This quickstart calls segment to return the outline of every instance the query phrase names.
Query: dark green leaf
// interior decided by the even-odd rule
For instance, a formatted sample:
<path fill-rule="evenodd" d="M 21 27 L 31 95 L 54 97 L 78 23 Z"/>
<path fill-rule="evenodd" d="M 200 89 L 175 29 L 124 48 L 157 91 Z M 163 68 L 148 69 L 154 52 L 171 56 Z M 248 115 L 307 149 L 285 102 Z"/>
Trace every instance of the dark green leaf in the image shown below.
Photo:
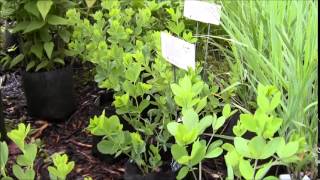
<path fill-rule="evenodd" d="M 25 29 L 23 33 L 28 33 L 41 28 L 45 25 L 45 23 L 41 21 L 31 21 Z"/>
<path fill-rule="evenodd" d="M 44 48 L 47 55 L 50 60 L 51 58 L 52 52 L 54 48 L 54 43 L 52 42 L 48 42 L 44 43 Z"/>
<path fill-rule="evenodd" d="M 63 59 L 59 58 L 55 58 L 53 61 L 62 65 L 65 65 L 65 63 Z"/>
<path fill-rule="evenodd" d="M 40 71 L 39 70 L 44 68 L 48 66 L 49 62 L 50 61 L 44 60 L 46 61 L 42 61 L 41 63 L 37 65 L 36 70 L 36 71 Z"/>
<path fill-rule="evenodd" d="M 34 1 L 30 1 L 32 2 L 27 2 L 29 3 L 25 4 L 24 9 L 30 13 L 37 17 L 40 17 L 40 14 L 37 8 L 36 2 Z"/>
<path fill-rule="evenodd" d="M 14 67 L 16 65 L 21 62 L 24 58 L 24 55 L 22 54 L 20 54 L 14 58 L 11 62 L 10 64 L 10 68 Z"/>
<path fill-rule="evenodd" d="M 27 64 L 26 71 L 28 71 L 35 66 L 36 62 L 35 64 L 35 61 L 31 61 Z"/>
<path fill-rule="evenodd" d="M 68 24 L 68 20 L 62 17 L 61 17 L 54 15 L 49 15 L 48 18 L 48 23 L 52 25 L 66 25 Z"/>

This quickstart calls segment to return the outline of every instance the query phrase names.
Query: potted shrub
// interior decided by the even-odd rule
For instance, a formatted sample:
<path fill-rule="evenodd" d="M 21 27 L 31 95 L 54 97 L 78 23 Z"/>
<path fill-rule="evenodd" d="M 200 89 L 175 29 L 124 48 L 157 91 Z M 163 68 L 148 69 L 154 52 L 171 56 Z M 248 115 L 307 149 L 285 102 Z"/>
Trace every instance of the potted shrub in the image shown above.
<path fill-rule="evenodd" d="M 67 51 L 64 46 L 69 40 L 70 33 L 67 28 L 68 22 L 64 17 L 65 13 L 70 7 L 74 6 L 74 3 L 67 1 L 53 1 L 49 0 L 45 1 L 37 0 L 32 1 L 20 1 L 16 3 L 16 8 L 10 16 L 16 23 L 13 28 L 13 32 L 18 34 L 20 39 L 20 45 L 21 53 L 10 62 L 10 67 L 19 66 L 24 67 L 25 71 L 22 72 L 23 86 L 27 101 L 27 109 L 30 116 L 42 118 L 59 120 L 64 119 L 70 115 L 74 111 L 75 105 L 73 91 L 72 68 L 65 63 Z"/>

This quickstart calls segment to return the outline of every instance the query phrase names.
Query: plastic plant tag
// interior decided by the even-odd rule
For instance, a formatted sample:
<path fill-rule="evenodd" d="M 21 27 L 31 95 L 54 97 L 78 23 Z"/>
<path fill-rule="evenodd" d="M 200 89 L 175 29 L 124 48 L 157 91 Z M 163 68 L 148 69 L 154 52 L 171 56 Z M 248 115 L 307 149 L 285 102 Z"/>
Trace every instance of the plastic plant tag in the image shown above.
<path fill-rule="evenodd" d="M 218 25 L 220 24 L 220 18 L 221 6 L 216 4 L 202 1 L 198 0 L 185 0 L 184 5 L 184 16 L 190 19 L 206 23 Z"/>
<path fill-rule="evenodd" d="M 161 42 L 162 56 L 169 62 L 174 65 L 178 67 L 186 70 L 190 67 L 195 70 L 195 45 L 175 37 L 167 33 L 163 32 L 161 32 Z"/>

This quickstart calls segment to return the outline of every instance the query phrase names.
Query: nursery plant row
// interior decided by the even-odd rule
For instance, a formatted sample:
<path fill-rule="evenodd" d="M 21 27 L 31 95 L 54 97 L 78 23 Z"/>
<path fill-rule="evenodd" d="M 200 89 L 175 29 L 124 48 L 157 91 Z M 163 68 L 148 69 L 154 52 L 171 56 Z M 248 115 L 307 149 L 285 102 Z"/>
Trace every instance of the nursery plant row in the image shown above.
<path fill-rule="evenodd" d="M 127 180 L 154 179 L 246 179 L 250 180 L 297 179 L 316 179 L 318 156 L 318 55 L 317 32 L 318 1 L 259 1 L 133 0 L 86 0 L 82 1 L 64 0 L 0 0 L 2 44 L 0 57 L 1 74 L 17 71 L 22 75 L 22 84 L 27 103 L 27 114 L 35 121 L 43 119 L 51 123 L 65 123 L 79 107 L 74 89 L 75 84 L 73 70 L 79 64 L 93 71 L 95 84 L 105 93 L 99 98 L 105 100 L 102 112 L 87 119 L 85 131 L 92 135 L 92 154 L 108 166 L 125 160 L 123 178 Z M 17 179 L 21 180 L 42 179 L 34 165 L 42 149 L 38 140 L 29 137 L 32 123 L 18 123 L 14 129 L 6 129 L 2 103 L 0 109 L 0 180 Z M 46 169 L 50 179 L 70 179 L 69 175 L 78 163 L 67 152 L 55 152 L 46 159 L 52 163 Z M 207 170 L 207 164 L 214 165 L 219 159 L 223 161 L 224 172 L 217 177 L 211 174 L 220 174 L 215 169 Z M 10 144 L 14 144 L 19 153 L 13 157 Z M 89 176 L 82 176 L 86 180 L 94 179 Z M 101 179 L 109 179 L 114 177 L 101 177 Z"/>

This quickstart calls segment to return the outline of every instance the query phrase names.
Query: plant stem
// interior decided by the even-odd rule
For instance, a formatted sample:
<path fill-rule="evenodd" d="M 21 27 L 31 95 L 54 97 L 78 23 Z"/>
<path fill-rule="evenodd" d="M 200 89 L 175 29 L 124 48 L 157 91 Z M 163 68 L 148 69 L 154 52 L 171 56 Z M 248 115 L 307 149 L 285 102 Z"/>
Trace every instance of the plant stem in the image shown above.
<path fill-rule="evenodd" d="M 202 163 L 200 161 L 199 166 L 199 180 L 202 180 Z"/>
<path fill-rule="evenodd" d="M 257 167 L 258 159 L 255 159 L 254 169 L 254 173 L 253 180 L 255 178 L 256 172 Z"/>
<path fill-rule="evenodd" d="M 198 180 L 194 171 L 192 167 L 191 170 L 191 171 L 193 175 L 195 180 Z"/>
<path fill-rule="evenodd" d="M 223 135 L 216 134 L 204 133 L 203 135 L 216 137 L 225 139 L 230 140 L 234 140 L 234 137 Z"/>

